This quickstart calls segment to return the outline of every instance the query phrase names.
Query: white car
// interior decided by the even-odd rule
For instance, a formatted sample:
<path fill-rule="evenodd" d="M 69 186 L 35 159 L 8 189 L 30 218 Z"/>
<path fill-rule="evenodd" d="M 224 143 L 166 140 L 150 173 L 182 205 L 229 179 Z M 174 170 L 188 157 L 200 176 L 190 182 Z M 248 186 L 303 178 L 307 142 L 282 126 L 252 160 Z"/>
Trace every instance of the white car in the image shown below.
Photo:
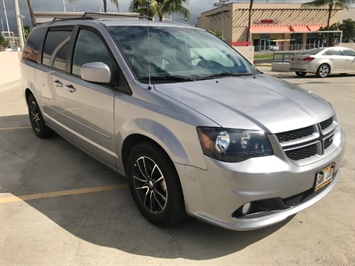
<path fill-rule="evenodd" d="M 355 51 L 352 49 L 344 47 L 330 47 L 326 48 L 317 48 L 305 51 L 305 52 L 298 54 L 291 58 L 289 70 L 295 72 L 297 76 L 303 77 L 308 73 L 312 73 L 322 78 L 327 77 L 330 73 L 346 74 L 355 73 Z"/>

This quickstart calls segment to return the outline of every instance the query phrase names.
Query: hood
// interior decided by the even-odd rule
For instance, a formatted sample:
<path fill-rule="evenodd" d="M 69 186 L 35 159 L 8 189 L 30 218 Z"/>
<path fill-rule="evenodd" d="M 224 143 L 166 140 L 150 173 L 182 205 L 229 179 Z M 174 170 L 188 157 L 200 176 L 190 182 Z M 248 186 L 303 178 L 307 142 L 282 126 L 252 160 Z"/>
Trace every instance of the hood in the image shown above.
<path fill-rule="evenodd" d="M 260 129 L 266 132 L 276 133 L 304 127 L 323 121 L 334 115 L 334 111 L 328 102 L 316 95 L 309 92 L 305 91 L 297 86 L 284 81 L 261 74 L 251 76 L 229 77 L 207 80 L 189 82 L 162 84 L 155 84 L 155 89 L 159 92 L 191 108 L 212 120 L 216 123 L 225 128 Z"/>

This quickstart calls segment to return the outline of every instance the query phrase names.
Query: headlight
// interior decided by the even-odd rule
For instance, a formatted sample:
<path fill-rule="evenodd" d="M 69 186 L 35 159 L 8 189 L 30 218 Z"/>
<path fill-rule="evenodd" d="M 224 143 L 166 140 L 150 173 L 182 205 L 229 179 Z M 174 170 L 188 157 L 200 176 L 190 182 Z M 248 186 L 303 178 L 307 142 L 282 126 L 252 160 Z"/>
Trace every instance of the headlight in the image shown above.
<path fill-rule="evenodd" d="M 254 157 L 258 157 L 272 155 L 273 153 L 271 146 L 264 132 L 259 131 L 236 129 L 229 129 L 205 127 L 198 127 L 197 130 L 202 148 L 205 155 L 209 156 L 216 159 L 227 162 L 239 162 Z"/>

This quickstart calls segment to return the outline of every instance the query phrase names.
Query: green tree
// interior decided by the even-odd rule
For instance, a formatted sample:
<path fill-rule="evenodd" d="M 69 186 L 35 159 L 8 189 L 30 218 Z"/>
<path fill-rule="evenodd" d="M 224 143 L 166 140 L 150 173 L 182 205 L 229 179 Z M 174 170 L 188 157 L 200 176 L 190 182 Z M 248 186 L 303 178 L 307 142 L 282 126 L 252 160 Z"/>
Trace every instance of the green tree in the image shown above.
<path fill-rule="evenodd" d="M 6 48 L 8 45 L 8 43 L 5 38 L 1 35 L 0 36 L 0 48 Z"/>
<path fill-rule="evenodd" d="M 339 31 L 340 29 L 341 24 L 338 22 L 331 25 L 329 26 L 331 27 L 321 27 L 316 34 L 316 38 L 323 41 L 324 40 L 325 40 L 329 43 L 327 44 L 333 46 L 340 42 L 340 32 L 332 32 L 322 33 L 322 31 Z"/>
<path fill-rule="evenodd" d="M 345 19 L 347 20 L 343 20 L 339 27 L 339 29 L 343 31 L 343 39 L 347 41 L 348 43 L 350 39 L 351 40 L 354 42 L 355 42 L 355 21 L 351 19 Z"/>
<path fill-rule="evenodd" d="M 187 8 L 183 6 L 184 3 L 188 3 L 188 0 L 151 0 L 147 2 L 147 0 L 132 0 L 129 7 L 130 11 L 138 12 L 142 15 L 148 15 L 148 17 L 152 17 L 157 16 L 159 17 L 159 21 L 164 21 L 164 14 L 170 14 L 174 13 L 182 15 L 186 18 L 190 17 L 190 13 Z M 148 8 L 146 7 L 148 2 Z M 148 9 L 148 14 L 146 13 Z"/>
<path fill-rule="evenodd" d="M 223 40 L 222 35 L 221 33 L 212 29 L 210 29 L 207 31 L 213 34 L 219 38 Z"/>
<path fill-rule="evenodd" d="M 348 11 L 348 7 L 351 3 L 355 3 L 355 0 L 315 0 L 313 1 L 302 4 L 303 7 L 318 7 L 327 6 L 328 8 L 328 12 L 327 25 L 326 25 L 329 29 L 330 25 L 330 20 L 334 9 L 347 9 Z"/>
<path fill-rule="evenodd" d="M 103 0 L 104 10 L 105 14 L 107 11 L 107 0 Z M 116 8 L 119 9 L 119 5 L 118 0 L 111 0 L 112 3 L 115 4 Z"/>
<path fill-rule="evenodd" d="M 31 29 L 30 26 L 26 25 L 24 27 L 24 36 L 27 41 L 27 38 L 29 34 Z"/>

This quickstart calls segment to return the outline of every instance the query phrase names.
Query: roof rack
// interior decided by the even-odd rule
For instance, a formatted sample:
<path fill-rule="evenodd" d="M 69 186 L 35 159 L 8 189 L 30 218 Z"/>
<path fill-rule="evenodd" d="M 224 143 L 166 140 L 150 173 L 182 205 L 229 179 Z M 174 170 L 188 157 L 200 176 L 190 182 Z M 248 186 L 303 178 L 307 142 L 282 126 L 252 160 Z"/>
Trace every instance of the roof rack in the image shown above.
<path fill-rule="evenodd" d="M 128 12 L 110 13 L 90 12 L 86 12 L 81 16 L 84 18 L 89 16 L 92 18 L 99 19 L 103 19 L 116 18 L 114 19 L 121 18 L 137 18 L 139 17 L 139 13 Z"/>
<path fill-rule="evenodd" d="M 59 21 L 74 20 L 94 20 L 95 18 L 90 17 L 86 17 L 80 16 L 82 17 L 72 17 L 68 18 L 54 17 L 52 21 Z"/>
<path fill-rule="evenodd" d="M 107 20 L 128 19 L 138 19 L 139 15 L 139 13 L 127 12 L 105 13 L 91 12 L 34 12 L 36 23 L 36 25 L 52 21 L 67 20 L 83 20 L 98 19 Z"/>

